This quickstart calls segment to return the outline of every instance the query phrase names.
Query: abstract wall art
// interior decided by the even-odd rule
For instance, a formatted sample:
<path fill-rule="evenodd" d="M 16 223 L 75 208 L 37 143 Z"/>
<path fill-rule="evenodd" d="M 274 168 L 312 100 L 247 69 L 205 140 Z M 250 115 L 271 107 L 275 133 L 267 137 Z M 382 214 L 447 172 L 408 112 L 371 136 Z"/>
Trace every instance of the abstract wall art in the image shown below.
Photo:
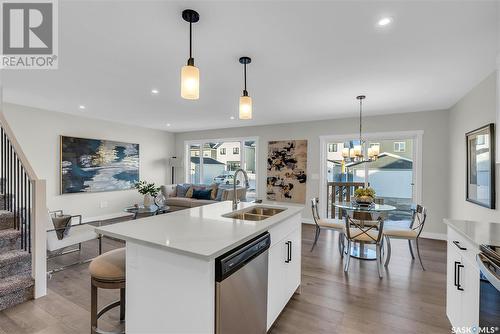
<path fill-rule="evenodd" d="M 139 144 L 134 144 L 105 140 L 60 136 L 61 159 L 60 164 L 61 186 L 61 194 L 87 192 L 98 192 L 120 190 L 124 190 L 133 188 L 135 183 L 139 181 Z"/>
<path fill-rule="evenodd" d="M 267 170 L 267 200 L 299 203 L 305 203 L 306 194 L 307 168 L 307 140 L 286 140 L 284 141 L 270 141 L 268 145 Z"/>

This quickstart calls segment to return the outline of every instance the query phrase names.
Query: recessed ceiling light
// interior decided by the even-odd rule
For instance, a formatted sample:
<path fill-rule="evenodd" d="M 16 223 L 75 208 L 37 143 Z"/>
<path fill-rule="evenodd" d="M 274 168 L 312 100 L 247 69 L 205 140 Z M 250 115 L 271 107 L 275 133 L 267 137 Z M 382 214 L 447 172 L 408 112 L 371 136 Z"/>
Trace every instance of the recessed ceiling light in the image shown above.
<path fill-rule="evenodd" d="M 85 110 L 87 108 L 83 105 L 79 105 L 79 109 L 81 110 Z"/>
<path fill-rule="evenodd" d="M 230 116 L 230 119 L 233 120 L 236 118 L 234 116 Z"/>
<path fill-rule="evenodd" d="M 166 126 L 169 127 L 172 125 L 169 123 L 167 123 Z"/>
<path fill-rule="evenodd" d="M 377 22 L 378 26 L 386 26 L 392 23 L 393 22 L 393 18 L 391 17 L 384 17 L 382 18 Z"/>
<path fill-rule="evenodd" d="M 159 90 L 157 89 L 152 89 L 151 92 L 151 94 L 155 95 L 159 94 Z"/>

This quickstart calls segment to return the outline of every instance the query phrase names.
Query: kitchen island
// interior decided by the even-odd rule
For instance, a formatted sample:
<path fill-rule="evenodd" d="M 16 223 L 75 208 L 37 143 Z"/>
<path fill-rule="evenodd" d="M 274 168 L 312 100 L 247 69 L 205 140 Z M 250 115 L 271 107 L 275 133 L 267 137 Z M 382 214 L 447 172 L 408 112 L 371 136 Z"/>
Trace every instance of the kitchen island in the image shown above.
<path fill-rule="evenodd" d="M 261 204 L 249 203 L 240 203 L 237 210 L 233 213 L 231 202 L 227 201 L 103 227 L 96 228 L 97 233 L 126 241 L 126 333 L 213 333 L 215 328 L 215 259 L 220 256 L 267 231 L 271 237 L 271 245 L 269 249 L 268 272 L 267 329 L 269 328 L 300 284 L 301 213 L 304 206 L 269 202 Z M 283 210 L 263 220 L 255 221 L 227 217 L 228 214 L 248 211 L 253 207 L 267 207 Z"/>

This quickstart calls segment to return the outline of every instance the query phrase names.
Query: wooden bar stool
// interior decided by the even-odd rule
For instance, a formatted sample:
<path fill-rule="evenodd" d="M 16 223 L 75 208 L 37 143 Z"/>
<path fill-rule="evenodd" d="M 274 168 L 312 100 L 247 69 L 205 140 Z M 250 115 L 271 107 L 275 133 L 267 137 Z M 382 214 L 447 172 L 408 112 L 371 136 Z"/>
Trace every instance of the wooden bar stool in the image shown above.
<path fill-rule="evenodd" d="M 110 251 L 95 258 L 90 264 L 89 269 L 91 277 L 91 334 L 121 334 L 126 332 L 109 332 L 103 331 L 98 328 L 98 319 L 106 312 L 116 307 L 120 306 L 120 322 L 125 321 L 125 248 L 121 248 Z M 99 311 L 97 310 L 98 298 L 98 288 L 105 289 L 120 289 L 120 300 L 114 302 L 104 307 Z"/>

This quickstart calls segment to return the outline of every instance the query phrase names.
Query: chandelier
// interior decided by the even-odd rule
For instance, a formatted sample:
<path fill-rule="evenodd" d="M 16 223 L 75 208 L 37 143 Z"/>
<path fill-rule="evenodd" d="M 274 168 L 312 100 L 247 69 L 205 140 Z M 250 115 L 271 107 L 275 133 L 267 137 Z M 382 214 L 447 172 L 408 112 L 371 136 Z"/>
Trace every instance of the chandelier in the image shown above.
<path fill-rule="evenodd" d="M 380 152 L 380 146 L 377 144 L 370 145 L 366 150 L 366 146 L 365 148 L 366 141 L 363 140 L 362 135 L 362 103 L 366 96 L 360 95 L 355 98 L 359 101 L 359 143 L 351 148 L 347 147 L 343 148 L 342 153 L 343 158 L 345 162 L 355 162 L 360 163 L 365 162 L 369 162 L 373 161 L 377 159 Z"/>

